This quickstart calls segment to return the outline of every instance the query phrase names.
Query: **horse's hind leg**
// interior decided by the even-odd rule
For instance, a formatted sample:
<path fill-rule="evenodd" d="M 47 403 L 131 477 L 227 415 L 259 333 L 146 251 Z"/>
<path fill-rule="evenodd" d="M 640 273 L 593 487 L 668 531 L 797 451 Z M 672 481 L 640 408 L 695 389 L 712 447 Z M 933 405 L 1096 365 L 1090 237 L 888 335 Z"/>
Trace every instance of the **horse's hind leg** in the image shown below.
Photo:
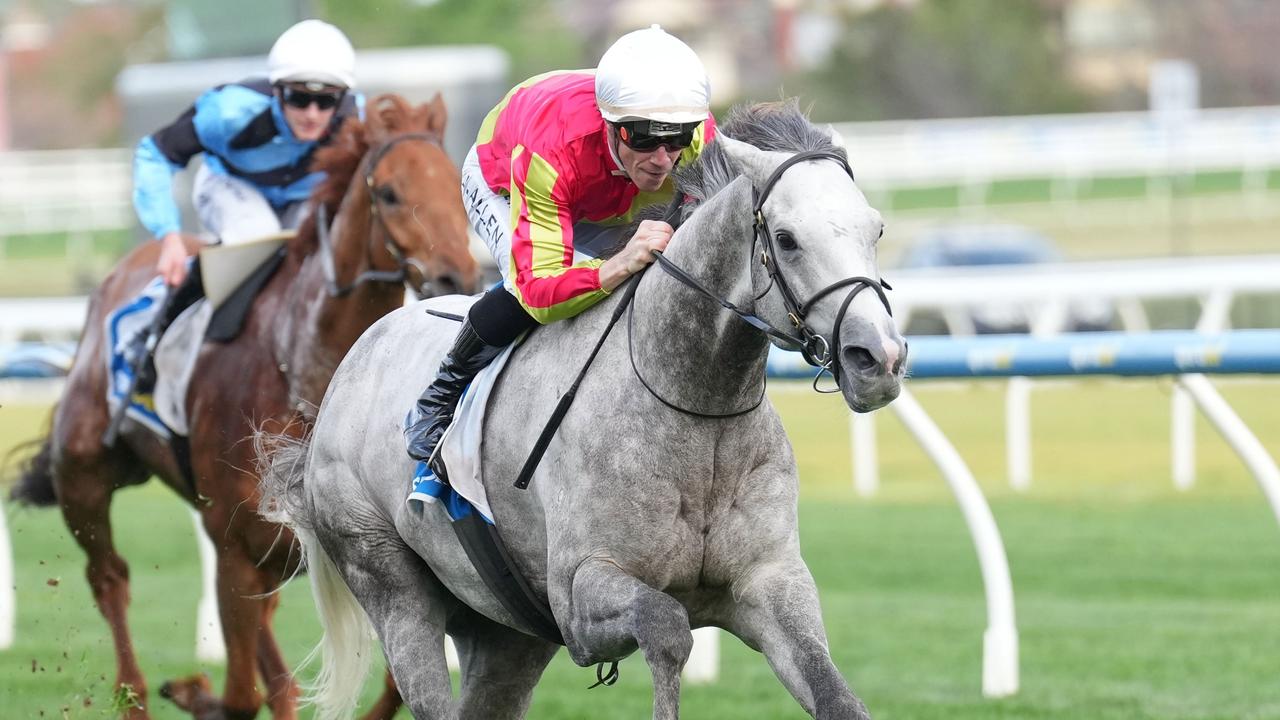
<path fill-rule="evenodd" d="M 402 541 L 394 527 L 373 519 L 374 513 L 347 506 L 340 515 L 359 519 L 360 527 L 334 528 L 316 528 L 322 547 L 373 625 L 382 644 L 383 651 L 399 692 L 414 717 L 420 720 L 454 720 L 458 717 L 453 702 L 451 682 L 444 654 L 444 634 L 448 612 L 458 606 L 457 600 L 446 590 L 423 560 Z"/>
<path fill-rule="evenodd" d="M 524 718 L 531 700 L 533 690 L 547 665 L 558 650 L 559 646 L 500 625 L 468 609 L 450 618 L 449 630 L 458 651 L 461 669 L 461 693 L 459 713 L 460 720 L 500 720 Z"/>
<path fill-rule="evenodd" d="M 571 613 L 567 638 L 574 661 L 581 665 L 622 658 L 637 647 L 643 652 L 653 678 L 654 696 L 653 720 L 675 720 L 679 715 L 680 673 L 690 654 L 693 642 L 687 611 L 677 600 L 641 582 L 610 562 L 596 560 L 583 563 L 573 577 Z"/>
<path fill-rule="evenodd" d="M 77 436 L 62 441 L 60 452 L 56 454 L 53 474 L 60 506 L 66 523 L 76 541 L 87 555 L 87 578 L 97 607 L 110 626 L 117 659 L 116 687 L 121 688 L 119 697 L 130 700 L 124 716 L 130 720 L 138 720 L 148 717 L 146 707 L 147 687 L 136 657 L 127 622 L 127 610 L 130 600 L 128 565 L 114 547 L 110 515 L 110 505 L 114 488 L 129 483 L 122 452 L 108 452 L 99 444 L 100 430 L 95 427 L 84 427 L 76 431 Z"/>
<path fill-rule="evenodd" d="M 750 646 L 763 652 L 777 676 L 808 713 L 814 717 L 847 720 L 868 720 L 870 716 L 861 700 L 854 694 L 831 660 L 814 582 L 803 562 L 797 557 L 792 561 L 757 568 L 742 586 L 734 588 L 736 606 L 725 627 Z"/>

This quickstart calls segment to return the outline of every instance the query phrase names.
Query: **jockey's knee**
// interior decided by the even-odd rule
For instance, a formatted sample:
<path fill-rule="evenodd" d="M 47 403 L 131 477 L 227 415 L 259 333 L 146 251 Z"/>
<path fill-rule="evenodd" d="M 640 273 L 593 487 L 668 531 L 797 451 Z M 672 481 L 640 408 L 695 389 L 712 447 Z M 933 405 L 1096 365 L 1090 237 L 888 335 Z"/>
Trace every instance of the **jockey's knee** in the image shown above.
<path fill-rule="evenodd" d="M 504 347 L 510 344 L 524 332 L 537 326 L 538 322 L 528 314 L 518 300 L 501 285 L 486 292 L 468 311 L 468 320 L 478 336 L 488 345 Z"/>

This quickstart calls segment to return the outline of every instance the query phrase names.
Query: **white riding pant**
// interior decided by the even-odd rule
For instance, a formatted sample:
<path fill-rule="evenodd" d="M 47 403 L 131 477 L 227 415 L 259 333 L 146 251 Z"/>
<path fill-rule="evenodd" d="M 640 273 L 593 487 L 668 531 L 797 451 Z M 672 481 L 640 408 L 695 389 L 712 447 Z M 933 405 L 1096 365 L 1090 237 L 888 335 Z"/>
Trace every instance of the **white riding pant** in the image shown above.
<path fill-rule="evenodd" d="M 463 201 L 470 224 L 489 251 L 508 290 L 512 290 L 511 267 L 511 247 L 512 241 L 511 218 L 511 202 L 509 197 L 493 192 L 484 178 L 479 163 L 476 149 L 474 145 L 467 154 L 461 169 L 461 184 Z"/>
<path fill-rule="evenodd" d="M 201 226 L 225 245 L 241 244 L 297 227 L 305 215 L 307 202 L 291 203 L 277 212 L 260 192 L 249 182 L 210 170 L 202 164 L 195 177 L 192 196 L 194 209 Z"/>
<path fill-rule="evenodd" d="M 461 171 L 461 183 L 463 200 L 471 226 L 487 247 L 503 279 L 504 286 L 511 292 L 513 284 L 511 276 L 512 210 L 510 197 L 496 193 L 490 188 L 482 173 L 474 145 L 466 156 Z M 599 225 L 583 221 L 574 225 L 574 262 L 577 263 L 600 256 L 616 242 L 624 227 Z"/>

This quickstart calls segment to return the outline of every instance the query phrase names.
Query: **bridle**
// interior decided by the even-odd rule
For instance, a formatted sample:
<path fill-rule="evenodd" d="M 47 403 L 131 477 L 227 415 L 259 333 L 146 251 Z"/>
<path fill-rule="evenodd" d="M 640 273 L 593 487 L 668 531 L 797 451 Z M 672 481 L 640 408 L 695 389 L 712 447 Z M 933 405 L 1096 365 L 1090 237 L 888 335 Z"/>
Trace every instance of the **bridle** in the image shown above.
<path fill-rule="evenodd" d="M 344 297 L 361 285 L 372 282 L 409 285 L 408 268 L 413 266 L 425 282 L 425 270 L 418 261 L 407 256 L 397 243 L 380 210 L 380 200 L 375 189 L 374 173 L 382 159 L 399 143 L 410 140 L 423 141 L 438 145 L 440 141 L 436 135 L 425 133 L 407 133 L 388 140 L 373 153 L 366 155 L 364 181 L 368 194 L 371 215 L 382 232 L 384 246 L 397 264 L 396 270 L 375 270 L 370 244 L 365 244 L 367 270 L 361 272 L 349 285 L 339 285 L 337 281 L 332 242 L 329 235 L 329 223 L 325 206 L 321 203 L 316 210 L 316 225 L 322 256 L 328 294 L 332 297 Z M 422 289 L 410 285 L 409 289 L 418 292 Z"/>
<path fill-rule="evenodd" d="M 854 276 L 835 281 L 818 291 L 806 301 L 801 302 L 783 274 L 778 263 L 774 237 L 764 213 L 763 206 L 786 170 L 802 162 L 814 160 L 832 160 L 840 164 L 852 181 L 853 173 L 845 157 L 834 150 L 811 150 L 795 154 L 780 164 L 768 178 L 761 189 L 753 188 L 753 238 L 761 247 L 760 261 L 769 275 L 770 285 L 752 301 L 757 301 L 777 286 L 794 331 L 790 332 L 778 328 L 752 313 L 748 313 L 710 291 L 660 253 L 655 253 L 662 269 L 686 285 L 717 301 L 720 305 L 772 338 L 799 351 L 808 363 L 820 369 L 814 385 L 824 372 L 829 372 L 839 382 L 839 365 L 838 351 L 841 322 L 854 298 L 864 289 L 872 288 L 890 315 L 892 311 L 885 290 L 893 289 L 886 282 L 863 276 Z M 842 301 L 836 316 L 830 341 L 809 326 L 806 318 L 816 303 L 836 290 L 853 285 Z"/>
<path fill-rule="evenodd" d="M 839 383 L 839 362 L 832 348 L 838 348 L 840 323 L 854 297 L 865 288 L 872 288 L 888 312 L 892 314 L 885 290 L 892 289 L 887 283 L 863 276 L 855 276 L 832 282 L 801 304 L 777 265 L 773 238 L 763 211 L 763 205 L 784 172 L 802 161 L 829 159 L 838 162 L 853 181 L 853 173 L 844 156 L 830 149 L 799 152 L 780 164 L 768 178 L 762 190 L 753 189 L 753 240 L 762 244 L 761 261 L 769 273 L 770 285 L 753 300 L 757 301 L 777 285 L 795 331 L 791 333 L 779 329 L 752 313 L 745 312 L 729 301 L 715 294 L 659 252 L 654 252 L 658 266 L 682 283 L 712 299 L 753 327 L 784 344 L 799 350 L 808 362 L 820 369 L 814 381 L 815 390 L 823 372 L 830 372 Z M 723 413 L 705 413 L 682 407 L 661 396 L 643 376 L 636 362 L 632 336 L 633 299 L 646 269 L 625 281 L 625 289 L 604 329 L 573 382 L 561 395 L 556 407 L 535 442 L 514 483 L 515 488 L 527 489 L 537 468 L 555 433 L 572 404 L 584 378 L 613 329 L 624 313 L 628 315 L 628 351 L 633 372 L 651 396 L 678 412 L 697 417 L 713 419 L 734 418 L 754 411 L 763 401 L 765 389 L 762 385 L 759 397 L 748 407 Z M 808 326 L 806 318 L 815 303 L 836 290 L 850 285 L 854 286 L 841 303 L 830 343 Z M 677 192 L 664 217 L 673 226 L 678 225 L 683 197 Z"/>

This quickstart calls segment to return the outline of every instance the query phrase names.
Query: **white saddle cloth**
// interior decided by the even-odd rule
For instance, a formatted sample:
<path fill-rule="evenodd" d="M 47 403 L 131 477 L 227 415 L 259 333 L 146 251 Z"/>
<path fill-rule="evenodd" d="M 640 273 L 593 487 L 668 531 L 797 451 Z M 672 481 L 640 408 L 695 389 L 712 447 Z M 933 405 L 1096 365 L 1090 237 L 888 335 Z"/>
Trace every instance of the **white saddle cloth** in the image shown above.
<path fill-rule="evenodd" d="M 156 348 L 154 357 L 157 379 L 153 396 L 157 415 L 172 432 L 184 437 L 189 435 L 189 419 L 186 413 L 185 403 L 195 364 L 199 356 L 207 329 L 213 314 L 213 305 L 207 300 L 201 299 L 182 312 L 164 333 Z"/>
<path fill-rule="evenodd" d="M 484 419 L 492 389 L 519 341 L 508 347 L 477 375 L 465 392 L 455 412 L 453 421 L 443 435 L 439 449 L 447 469 L 450 486 L 487 518 L 494 518 L 488 503 L 481 466 Z"/>

